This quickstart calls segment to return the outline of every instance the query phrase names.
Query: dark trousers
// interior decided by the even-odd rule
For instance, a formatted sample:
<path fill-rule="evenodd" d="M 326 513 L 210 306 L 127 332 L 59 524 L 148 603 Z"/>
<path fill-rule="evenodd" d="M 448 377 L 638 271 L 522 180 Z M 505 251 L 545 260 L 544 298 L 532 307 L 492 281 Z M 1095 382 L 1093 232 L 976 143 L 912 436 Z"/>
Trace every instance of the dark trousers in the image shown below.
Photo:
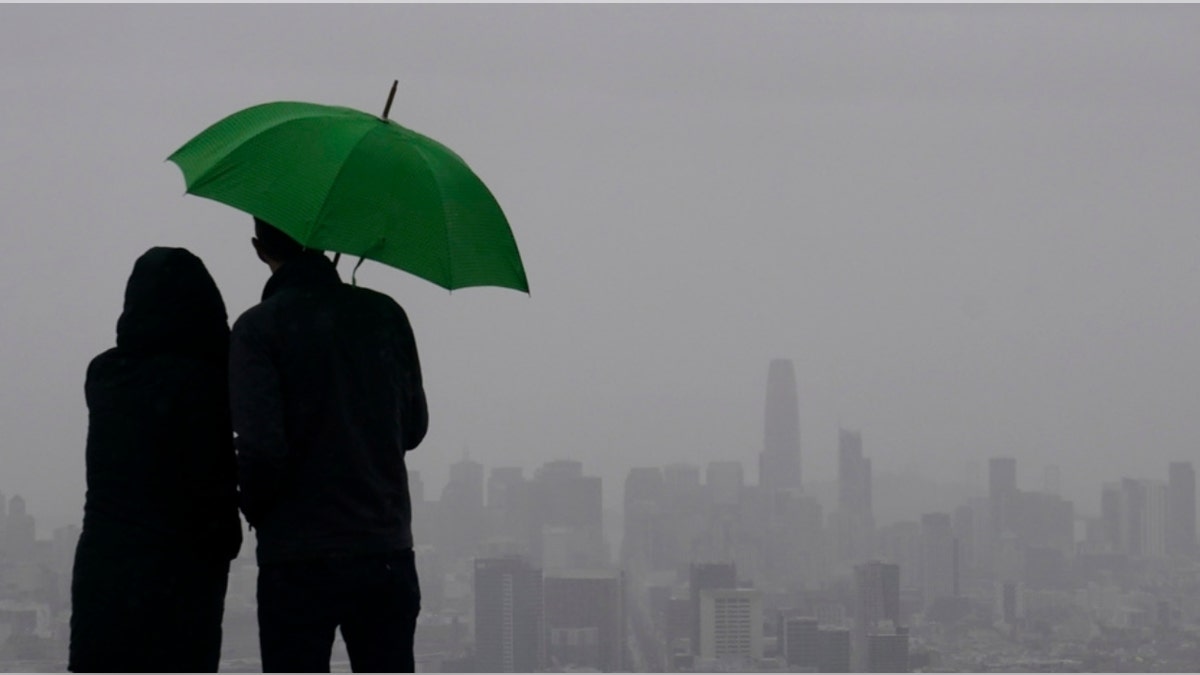
<path fill-rule="evenodd" d="M 224 604 L 230 561 L 206 559 L 200 553 L 167 551 L 126 538 L 85 529 L 77 547 L 73 576 L 68 669 L 73 672 L 217 672 L 220 658 Z"/>
<path fill-rule="evenodd" d="M 263 672 L 329 672 L 331 652 L 336 630 L 340 627 L 353 672 L 414 672 L 413 642 L 420 605 L 420 593 L 413 552 L 409 550 L 372 556 L 340 557 L 261 565 L 258 578 L 258 618 Z"/>

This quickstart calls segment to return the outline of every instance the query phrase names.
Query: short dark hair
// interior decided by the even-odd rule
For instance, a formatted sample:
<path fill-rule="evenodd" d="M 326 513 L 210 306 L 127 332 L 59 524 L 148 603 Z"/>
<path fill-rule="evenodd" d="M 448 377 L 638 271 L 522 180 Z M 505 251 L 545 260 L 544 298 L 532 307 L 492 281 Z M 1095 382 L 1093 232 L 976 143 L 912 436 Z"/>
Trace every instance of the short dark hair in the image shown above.
<path fill-rule="evenodd" d="M 302 254 L 306 250 L 303 246 L 281 230 L 259 218 L 254 216 L 255 234 L 259 242 L 260 249 L 264 255 L 280 262 L 285 262 Z"/>

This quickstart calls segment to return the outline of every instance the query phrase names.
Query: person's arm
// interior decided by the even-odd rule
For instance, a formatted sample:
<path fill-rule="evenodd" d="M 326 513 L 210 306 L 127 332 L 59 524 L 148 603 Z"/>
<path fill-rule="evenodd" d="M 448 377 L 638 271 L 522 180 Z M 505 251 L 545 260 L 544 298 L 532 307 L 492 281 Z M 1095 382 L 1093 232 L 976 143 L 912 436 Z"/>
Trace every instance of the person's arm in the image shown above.
<path fill-rule="evenodd" d="M 230 404 L 237 454 L 241 509 L 250 525 L 256 527 L 276 502 L 288 467 L 288 447 L 285 433 L 282 394 L 279 375 L 264 338 L 253 324 L 239 319 L 231 333 L 230 356 Z"/>
<path fill-rule="evenodd" d="M 415 338 L 410 323 L 404 310 L 397 305 L 398 318 L 398 343 L 397 348 L 402 359 L 401 368 L 401 381 L 403 408 L 401 412 L 402 445 L 406 451 L 416 448 L 426 435 L 428 428 L 428 411 L 421 369 Z"/>

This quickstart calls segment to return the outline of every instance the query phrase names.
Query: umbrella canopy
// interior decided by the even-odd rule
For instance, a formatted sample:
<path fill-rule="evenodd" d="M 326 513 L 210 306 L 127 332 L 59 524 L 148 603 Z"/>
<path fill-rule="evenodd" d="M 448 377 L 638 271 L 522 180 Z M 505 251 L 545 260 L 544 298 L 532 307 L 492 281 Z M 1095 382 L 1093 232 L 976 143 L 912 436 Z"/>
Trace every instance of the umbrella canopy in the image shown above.
<path fill-rule="evenodd" d="M 369 258 L 406 271 L 450 290 L 473 286 L 498 286 L 529 292 L 527 278 L 511 229 L 496 199 L 465 162 L 445 145 L 386 119 L 353 109 L 300 102 L 275 102 L 250 107 L 222 119 L 186 143 L 168 158 L 182 169 L 188 193 L 222 202 L 269 222 L 307 247 Z"/>

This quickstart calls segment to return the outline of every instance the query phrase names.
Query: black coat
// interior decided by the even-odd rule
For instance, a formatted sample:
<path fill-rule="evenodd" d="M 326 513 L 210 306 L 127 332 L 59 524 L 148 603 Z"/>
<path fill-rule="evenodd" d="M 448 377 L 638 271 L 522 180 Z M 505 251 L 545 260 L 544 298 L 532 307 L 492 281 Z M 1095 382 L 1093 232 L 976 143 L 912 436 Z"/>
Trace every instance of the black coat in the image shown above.
<path fill-rule="evenodd" d="M 88 367 L 85 392 L 90 415 L 86 451 L 87 485 L 82 536 L 76 553 L 73 587 L 71 668 L 84 670 L 215 669 L 220 645 L 220 614 L 229 562 L 241 547 L 242 531 L 237 509 L 236 467 L 228 405 L 227 369 L 228 329 L 221 295 L 200 260 L 184 249 L 154 248 L 139 258 L 127 285 L 124 309 L 118 322 L 116 347 L 97 356 Z M 144 637 L 144 643 L 126 644 L 129 634 Z"/>
<path fill-rule="evenodd" d="M 427 430 L 428 414 L 414 335 L 404 310 L 387 295 L 342 283 L 331 261 L 312 251 L 282 265 L 267 282 L 261 303 L 242 314 L 232 329 L 230 359 L 232 416 L 235 429 L 243 513 L 256 531 L 259 563 L 343 555 L 371 554 L 412 548 L 411 507 L 404 456 L 421 442 Z"/>

